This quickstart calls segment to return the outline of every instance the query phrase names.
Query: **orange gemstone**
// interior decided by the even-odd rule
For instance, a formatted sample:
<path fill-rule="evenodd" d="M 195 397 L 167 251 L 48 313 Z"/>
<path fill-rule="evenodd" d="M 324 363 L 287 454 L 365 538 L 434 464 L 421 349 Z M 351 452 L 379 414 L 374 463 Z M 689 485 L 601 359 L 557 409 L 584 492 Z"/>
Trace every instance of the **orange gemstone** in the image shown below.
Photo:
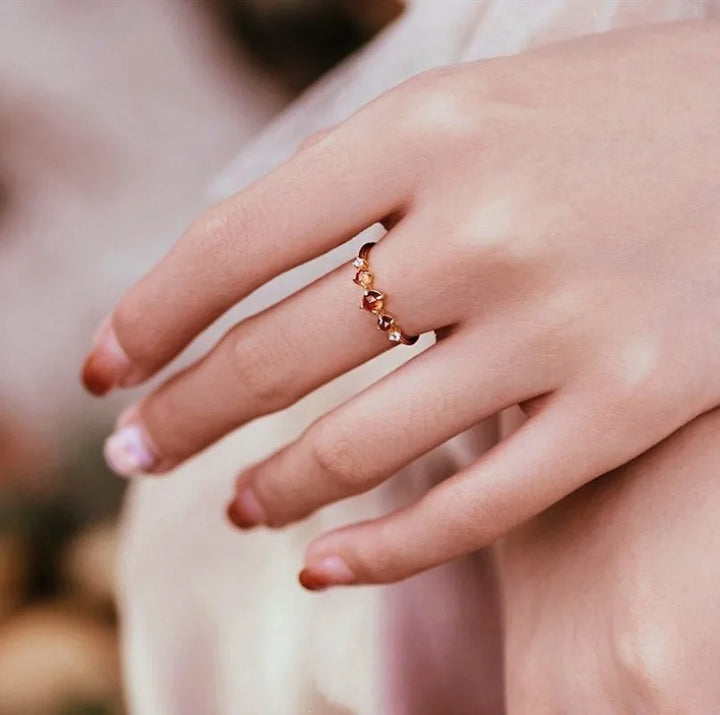
<path fill-rule="evenodd" d="M 372 288 L 373 276 L 368 271 L 360 270 L 356 272 L 354 280 L 355 283 L 361 286 L 366 289 Z"/>
<path fill-rule="evenodd" d="M 370 289 L 372 290 L 366 290 L 363 297 L 363 308 L 369 312 L 376 313 L 382 310 L 384 295 L 379 291 Z"/>

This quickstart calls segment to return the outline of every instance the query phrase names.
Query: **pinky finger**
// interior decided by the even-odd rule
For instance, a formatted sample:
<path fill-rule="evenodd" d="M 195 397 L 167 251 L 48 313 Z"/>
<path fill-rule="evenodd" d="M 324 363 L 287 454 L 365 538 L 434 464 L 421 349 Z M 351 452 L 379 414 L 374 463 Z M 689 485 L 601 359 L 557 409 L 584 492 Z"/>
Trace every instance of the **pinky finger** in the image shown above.
<path fill-rule="evenodd" d="M 349 526 L 322 536 L 310 545 L 306 554 L 306 565 L 300 576 L 301 584 L 312 591 L 338 585 L 385 583 L 397 581 L 488 545 L 517 525 L 539 513 L 587 482 L 630 458 L 608 447 L 607 424 L 599 424 L 597 418 L 583 419 L 580 408 L 563 395 L 555 394 L 547 400 L 544 407 L 515 433 L 470 466 L 431 490 L 419 501 L 385 517 Z"/>

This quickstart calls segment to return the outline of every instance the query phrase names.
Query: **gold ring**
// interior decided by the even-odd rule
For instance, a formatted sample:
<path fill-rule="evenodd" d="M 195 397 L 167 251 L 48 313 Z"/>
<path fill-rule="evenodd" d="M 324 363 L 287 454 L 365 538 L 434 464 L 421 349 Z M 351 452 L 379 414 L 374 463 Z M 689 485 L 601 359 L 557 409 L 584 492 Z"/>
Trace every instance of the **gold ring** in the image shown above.
<path fill-rule="evenodd" d="M 378 329 L 386 333 L 391 341 L 407 345 L 414 345 L 420 336 L 408 336 L 400 327 L 392 314 L 385 309 L 387 295 L 374 287 L 374 278 L 369 265 L 369 253 L 375 243 L 371 242 L 363 245 L 352 264 L 356 271 L 353 281 L 364 290 L 362 301 L 359 307 L 377 316 L 377 323 Z"/>

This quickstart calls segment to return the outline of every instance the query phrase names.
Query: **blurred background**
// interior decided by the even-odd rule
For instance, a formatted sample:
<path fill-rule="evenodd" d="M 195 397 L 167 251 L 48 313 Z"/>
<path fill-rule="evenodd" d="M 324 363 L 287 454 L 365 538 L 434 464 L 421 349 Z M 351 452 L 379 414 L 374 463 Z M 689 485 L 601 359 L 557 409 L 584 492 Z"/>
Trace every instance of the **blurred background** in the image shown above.
<path fill-rule="evenodd" d="M 77 374 L 95 326 L 126 288 L 163 254 L 189 220 L 204 208 L 206 186 L 262 126 L 316 78 L 362 44 L 400 12 L 396 0 L 43 0 L 3 0 L 0 4 L 0 715 L 118 715 L 123 713 L 113 590 L 118 524 L 124 485 L 104 468 L 100 449 L 121 404 L 118 398 L 97 402 L 80 391 Z"/>

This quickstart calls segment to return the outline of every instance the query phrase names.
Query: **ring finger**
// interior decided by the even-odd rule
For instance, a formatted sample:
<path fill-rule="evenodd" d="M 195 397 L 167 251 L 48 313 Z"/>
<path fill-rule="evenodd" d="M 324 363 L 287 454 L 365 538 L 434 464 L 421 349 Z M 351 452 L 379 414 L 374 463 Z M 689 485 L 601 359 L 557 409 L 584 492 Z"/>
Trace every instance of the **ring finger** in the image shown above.
<path fill-rule="evenodd" d="M 106 455 L 110 464 L 120 474 L 166 471 L 255 417 L 286 408 L 312 390 L 383 352 L 392 344 L 385 333 L 375 329 L 376 317 L 358 309 L 363 290 L 352 283 L 354 269 L 345 265 L 273 307 L 233 327 L 205 357 L 168 380 L 130 412 L 131 416 L 107 442 Z M 388 305 L 407 334 L 417 334 L 454 321 L 450 306 L 433 299 L 426 287 L 418 292 L 416 286 L 428 286 L 425 273 L 431 268 L 401 259 L 410 237 L 402 234 L 417 234 L 410 218 L 403 220 L 373 249 L 372 267 L 379 288 L 389 291 Z"/>
<path fill-rule="evenodd" d="M 417 458 L 486 418 L 509 406 L 537 396 L 551 388 L 532 354 L 519 348 L 518 337 L 500 320 L 493 326 L 483 325 L 480 337 L 475 330 L 460 330 L 315 423 L 298 440 L 247 471 L 238 479 L 236 496 L 227 511 L 231 519 L 241 529 L 262 524 L 280 526 L 307 515 L 321 506 L 371 489 Z"/>

